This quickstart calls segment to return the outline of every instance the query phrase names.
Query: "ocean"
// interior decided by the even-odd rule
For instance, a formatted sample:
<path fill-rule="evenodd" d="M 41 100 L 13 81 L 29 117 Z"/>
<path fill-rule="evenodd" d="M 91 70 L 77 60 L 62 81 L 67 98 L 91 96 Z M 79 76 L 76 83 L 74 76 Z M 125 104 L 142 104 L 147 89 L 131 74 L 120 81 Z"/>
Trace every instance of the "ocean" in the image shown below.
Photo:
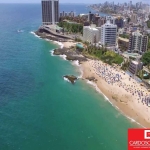
<path fill-rule="evenodd" d="M 128 119 L 112 106 L 104 96 L 95 90 L 92 85 L 81 79 L 80 79 L 73 85 L 65 80 L 64 80 L 63 75 L 70 74 L 80 76 L 81 72 L 75 62 L 69 62 L 58 56 L 52 56 L 51 51 L 58 46 L 54 44 L 39 38 L 32 34 L 41 24 L 41 8 L 40 4 L 0 4 L 0 150 L 127 150 L 127 129 L 138 127 L 134 122 Z M 61 4 L 60 9 L 68 11 L 75 10 L 77 14 L 82 13 L 86 13 L 89 11 L 85 5 L 73 5 Z M 22 32 L 18 32 L 18 30 L 22 30 Z"/>

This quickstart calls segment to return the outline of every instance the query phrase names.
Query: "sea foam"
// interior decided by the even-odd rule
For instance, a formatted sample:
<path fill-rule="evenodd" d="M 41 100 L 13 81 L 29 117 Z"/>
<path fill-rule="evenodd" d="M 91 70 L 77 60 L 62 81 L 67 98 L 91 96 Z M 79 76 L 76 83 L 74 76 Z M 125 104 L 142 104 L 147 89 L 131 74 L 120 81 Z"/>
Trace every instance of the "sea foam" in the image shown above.
<path fill-rule="evenodd" d="M 55 43 L 59 45 L 61 49 L 65 46 L 60 42 L 56 41 L 52 41 Z"/>
<path fill-rule="evenodd" d="M 65 60 L 68 60 L 66 58 L 67 56 L 63 54 L 64 55 L 58 55 Z"/>
<path fill-rule="evenodd" d="M 51 54 L 51 56 L 55 56 L 54 53 L 54 49 L 53 49 L 49 51 Z"/>
<path fill-rule="evenodd" d="M 34 36 L 39 38 L 40 39 L 41 39 L 40 36 L 36 35 L 33 31 L 29 32 L 34 35 Z"/>
<path fill-rule="evenodd" d="M 70 82 L 66 77 L 63 77 L 65 81 Z"/>
<path fill-rule="evenodd" d="M 80 76 L 79 74 L 78 79 L 81 79 L 83 76 L 83 71 L 81 67 L 80 67 L 79 71 L 80 69 Z"/>
<path fill-rule="evenodd" d="M 93 86 L 96 90 L 98 92 L 102 94 L 102 93 L 96 84 L 91 81 L 87 80 L 87 83 Z"/>
<path fill-rule="evenodd" d="M 92 85 L 92 87 L 93 85 L 97 92 L 98 92 L 103 95 L 103 96 L 105 99 L 106 100 L 113 106 L 115 106 L 113 104 L 105 94 L 103 94 L 96 84 L 93 82 L 88 80 L 87 83 Z"/>
<path fill-rule="evenodd" d="M 72 60 L 72 64 L 76 66 L 80 66 L 79 61 L 77 60 L 73 61 Z"/>

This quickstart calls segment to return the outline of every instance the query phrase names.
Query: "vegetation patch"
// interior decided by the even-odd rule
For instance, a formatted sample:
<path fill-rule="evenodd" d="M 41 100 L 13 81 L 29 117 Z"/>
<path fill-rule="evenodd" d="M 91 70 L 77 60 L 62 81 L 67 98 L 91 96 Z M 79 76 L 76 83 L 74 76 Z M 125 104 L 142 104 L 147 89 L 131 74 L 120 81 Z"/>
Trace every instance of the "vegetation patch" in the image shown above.
<path fill-rule="evenodd" d="M 120 34 L 119 37 L 129 39 L 129 35 L 125 34 Z"/>
<path fill-rule="evenodd" d="M 147 23 L 148 28 L 150 28 L 150 20 L 148 20 Z"/>
<path fill-rule="evenodd" d="M 143 62 L 146 67 L 147 65 L 150 70 L 150 51 L 149 51 L 145 53 L 144 54 L 142 57 L 142 62 Z"/>
<path fill-rule="evenodd" d="M 85 55 L 90 55 L 94 57 L 95 58 L 99 59 L 108 64 L 112 65 L 113 63 L 117 64 L 121 64 L 123 61 L 123 57 L 113 51 L 109 50 L 105 47 L 101 46 L 103 47 L 98 47 L 91 45 L 89 46 L 88 46 L 84 49 L 82 53 Z"/>
<path fill-rule="evenodd" d="M 64 31 L 72 33 L 81 33 L 82 35 L 83 31 L 83 25 L 78 23 L 73 23 L 65 22 L 61 21 L 63 22 L 59 22 L 58 25 L 59 26 L 63 28 L 64 30 Z"/>

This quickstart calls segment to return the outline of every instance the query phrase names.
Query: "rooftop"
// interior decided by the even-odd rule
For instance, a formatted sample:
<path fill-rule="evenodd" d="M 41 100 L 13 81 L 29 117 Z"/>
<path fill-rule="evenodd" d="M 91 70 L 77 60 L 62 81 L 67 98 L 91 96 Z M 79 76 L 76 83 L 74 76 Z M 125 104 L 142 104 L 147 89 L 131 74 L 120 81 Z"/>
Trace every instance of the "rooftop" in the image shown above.
<path fill-rule="evenodd" d="M 103 25 L 101 26 L 103 27 L 107 27 L 105 26 L 112 27 L 117 27 L 117 25 L 111 24 L 109 20 L 107 20 L 107 22 Z"/>
<path fill-rule="evenodd" d="M 140 64 L 136 61 L 132 61 L 133 64 L 137 65 Z"/>
<path fill-rule="evenodd" d="M 118 37 L 120 38 L 117 38 L 125 42 L 129 42 L 129 39 L 125 38 Z"/>
<path fill-rule="evenodd" d="M 137 53 L 132 53 L 124 52 L 122 55 L 127 58 L 131 57 L 136 58 L 140 58 L 142 56 Z"/>
<path fill-rule="evenodd" d="M 132 33 L 132 35 L 139 36 L 143 35 L 139 32 L 139 30 L 137 30 L 137 31 Z"/>
<path fill-rule="evenodd" d="M 94 27 L 88 26 L 84 26 L 84 28 L 87 28 L 91 30 L 98 31 L 98 29 Z"/>

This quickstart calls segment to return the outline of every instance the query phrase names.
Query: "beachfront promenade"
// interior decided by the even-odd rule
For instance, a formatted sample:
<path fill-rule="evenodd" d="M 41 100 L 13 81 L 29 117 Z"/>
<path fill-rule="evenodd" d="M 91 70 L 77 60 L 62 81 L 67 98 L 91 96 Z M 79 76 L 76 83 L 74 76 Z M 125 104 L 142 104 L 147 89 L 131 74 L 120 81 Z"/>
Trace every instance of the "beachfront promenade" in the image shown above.
<path fill-rule="evenodd" d="M 51 35 L 52 35 L 56 37 L 61 38 L 68 40 L 73 40 L 76 38 L 74 36 L 70 36 L 58 33 L 54 31 L 46 26 L 42 25 L 39 29 L 39 31 L 43 31 L 50 34 Z"/>

